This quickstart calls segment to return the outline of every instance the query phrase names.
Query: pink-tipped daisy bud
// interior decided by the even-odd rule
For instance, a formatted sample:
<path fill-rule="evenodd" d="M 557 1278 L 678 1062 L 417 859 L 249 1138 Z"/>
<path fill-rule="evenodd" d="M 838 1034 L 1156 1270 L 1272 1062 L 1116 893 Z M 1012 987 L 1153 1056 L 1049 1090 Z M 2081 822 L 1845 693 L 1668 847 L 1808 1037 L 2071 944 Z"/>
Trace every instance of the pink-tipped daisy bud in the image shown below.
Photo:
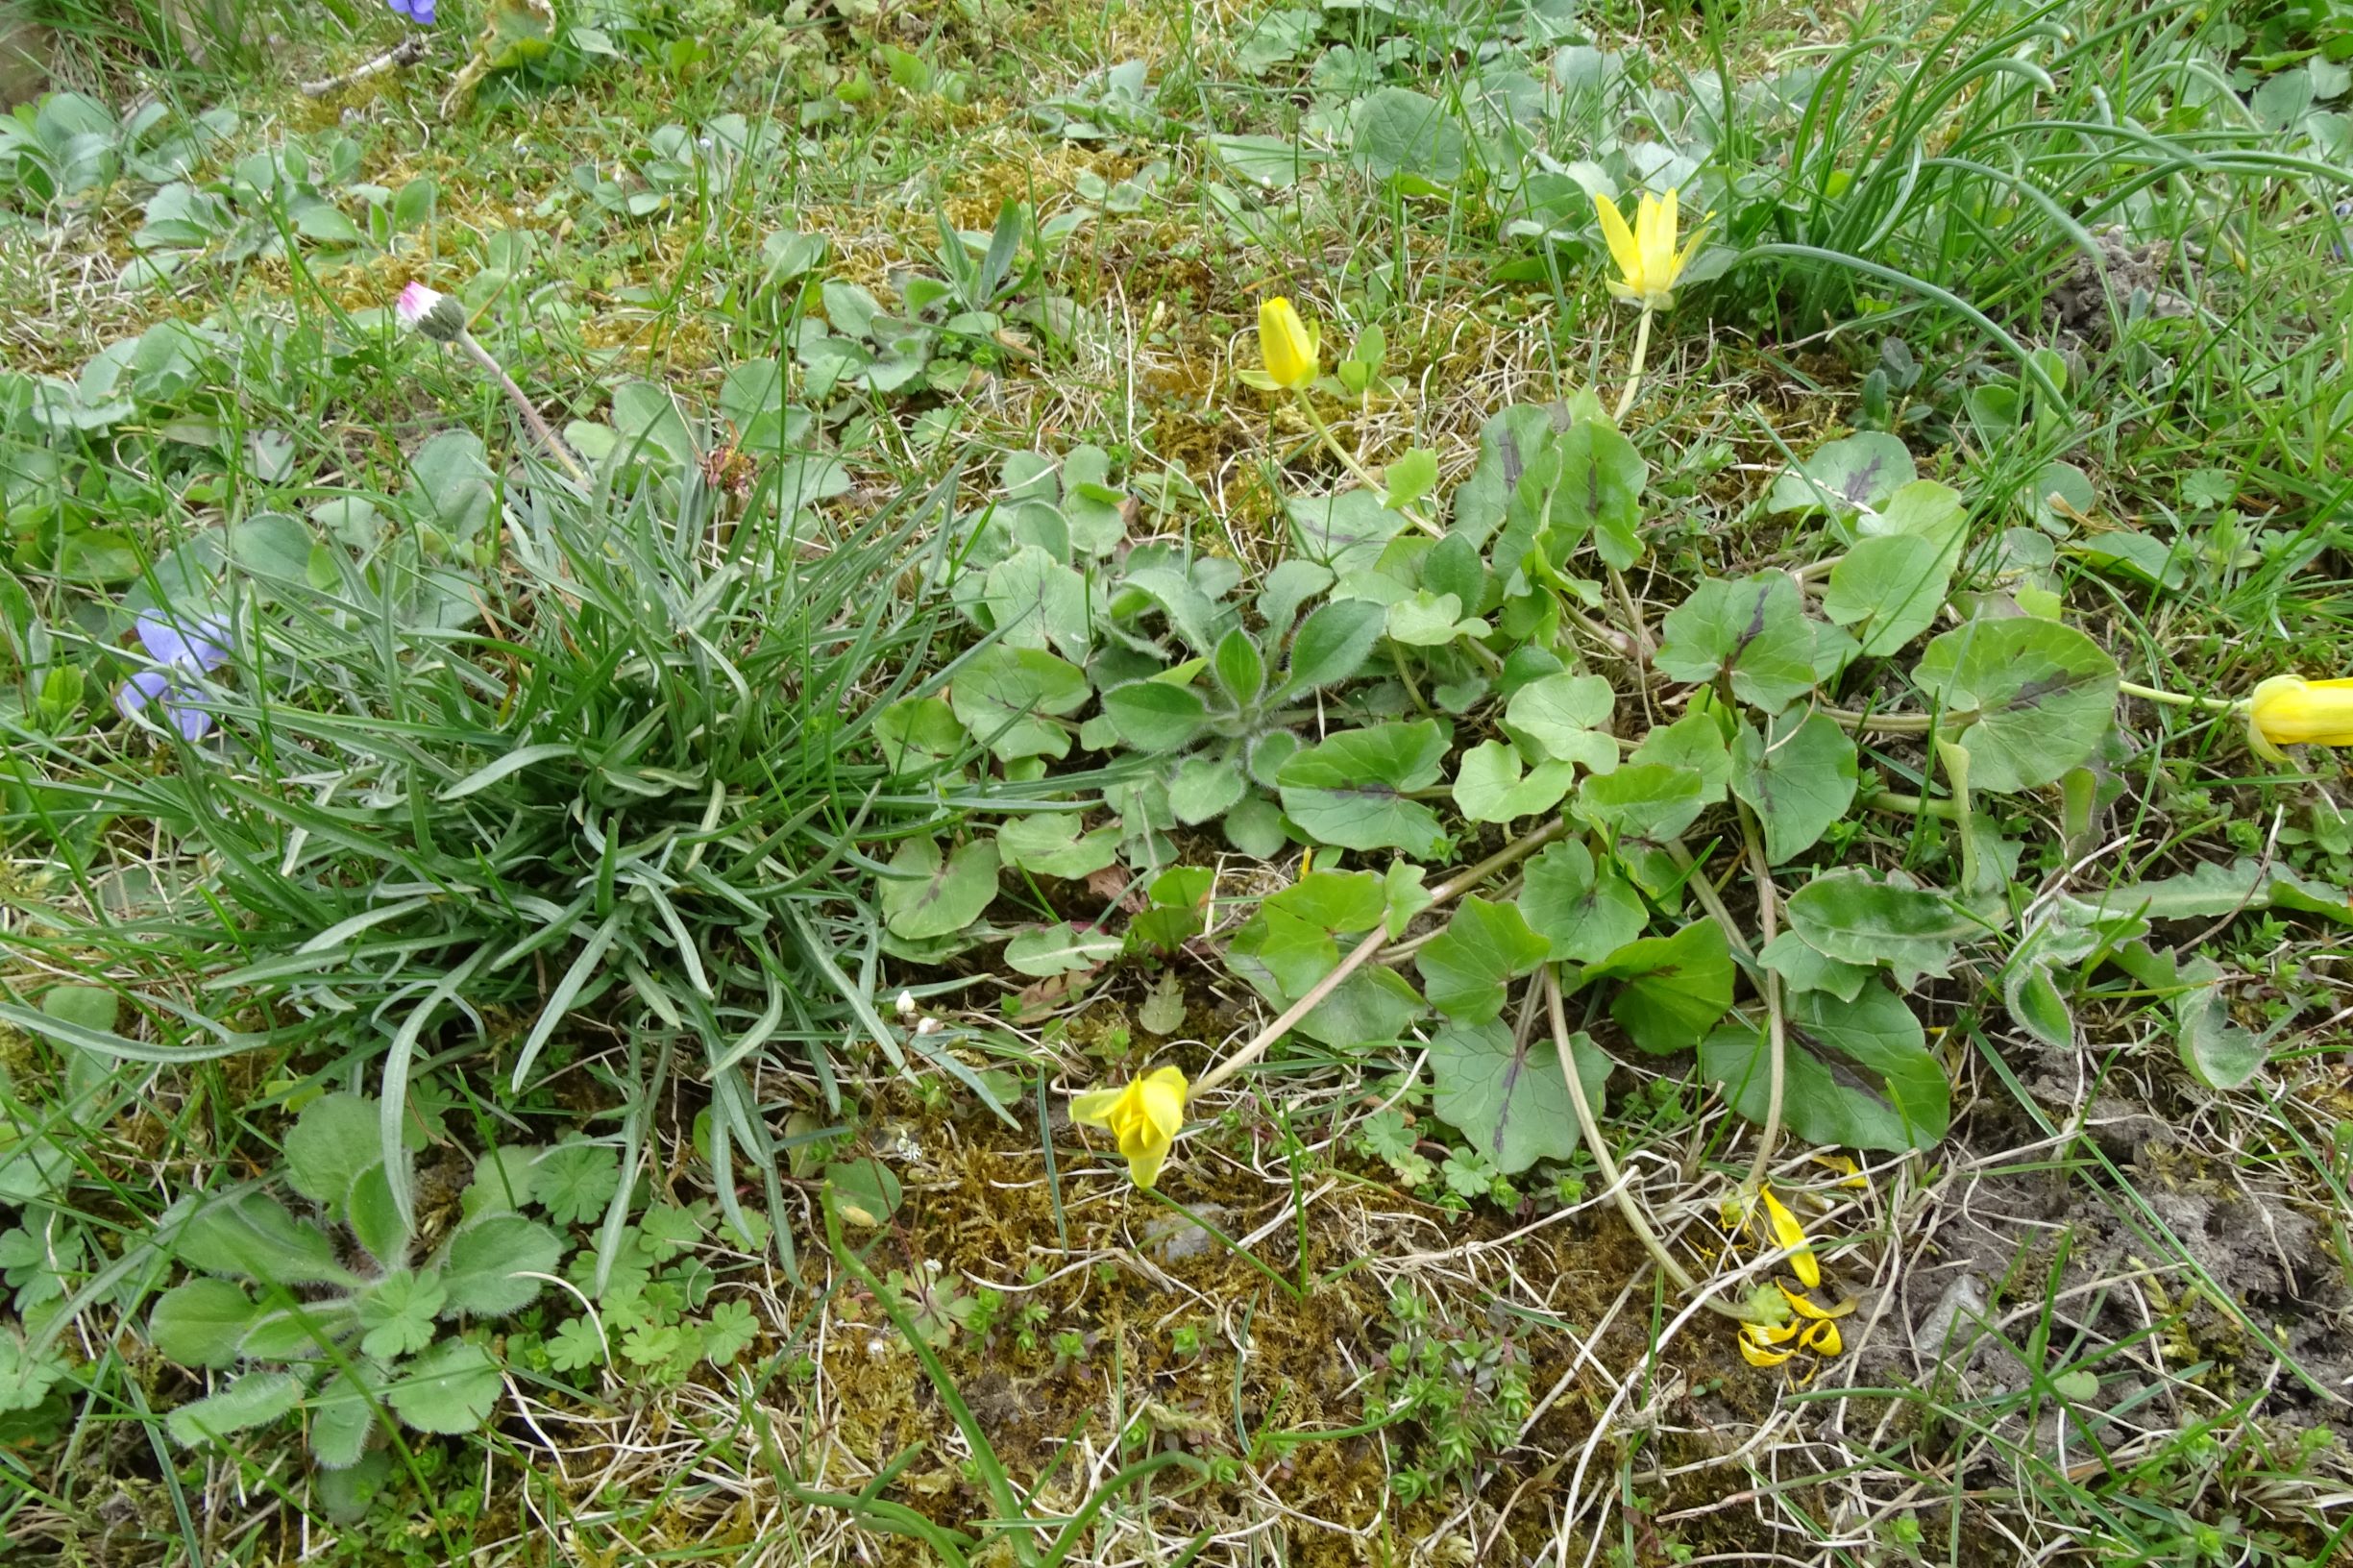
<path fill-rule="evenodd" d="M 413 281 L 404 288 L 395 306 L 395 315 L 403 327 L 438 341 L 454 341 L 465 330 L 466 322 L 463 307 L 455 299 Z"/>

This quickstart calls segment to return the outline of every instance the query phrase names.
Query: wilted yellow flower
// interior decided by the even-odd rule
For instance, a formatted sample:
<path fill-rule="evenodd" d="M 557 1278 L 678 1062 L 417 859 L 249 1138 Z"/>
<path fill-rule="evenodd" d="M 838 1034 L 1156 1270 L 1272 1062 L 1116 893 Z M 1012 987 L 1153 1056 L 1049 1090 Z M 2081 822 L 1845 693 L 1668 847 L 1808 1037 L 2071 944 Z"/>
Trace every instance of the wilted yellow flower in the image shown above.
<path fill-rule="evenodd" d="M 2266 679 L 2257 685 L 2246 702 L 2250 746 L 2260 755 L 2273 762 L 2286 760 L 2279 747 L 2302 744 L 2353 746 L 2353 678 L 2308 681 L 2292 674 Z"/>
<path fill-rule="evenodd" d="M 1792 1212 L 1765 1187 L 1760 1193 L 1775 1244 L 1790 1252 L 1789 1263 L 1792 1270 L 1810 1288 L 1820 1287 L 1821 1278 L 1818 1262 L 1810 1248 L 1803 1228 Z"/>
<path fill-rule="evenodd" d="M 1262 302 L 1260 311 L 1260 347 L 1266 373 L 1275 387 L 1302 391 L 1313 383 L 1319 373 L 1319 344 L 1317 331 L 1307 325 L 1287 298 L 1278 296 Z"/>
<path fill-rule="evenodd" d="M 1841 1355 L 1844 1343 L 1835 1320 L 1851 1314 L 1856 1305 L 1851 1299 L 1831 1308 L 1821 1307 L 1804 1294 L 1781 1286 L 1780 1291 L 1793 1314 L 1779 1324 L 1743 1323 L 1738 1346 L 1749 1364 L 1767 1368 L 1783 1364 L 1801 1349 L 1824 1357 Z"/>
<path fill-rule="evenodd" d="M 1091 1091 L 1073 1097 L 1071 1118 L 1078 1123 L 1105 1128 L 1115 1137 L 1120 1153 L 1128 1159 L 1132 1179 L 1139 1188 L 1152 1188 L 1183 1121 L 1189 1084 L 1181 1069 L 1164 1066 L 1120 1089 Z"/>
<path fill-rule="evenodd" d="M 1794 1319 L 1779 1325 L 1744 1323 L 1739 1332 L 1739 1348 L 1745 1360 L 1754 1366 L 1770 1368 L 1784 1363 L 1795 1354 L 1797 1348 L 1789 1343 L 1803 1333 L 1807 1326 L 1801 1320 Z"/>
<path fill-rule="evenodd" d="M 1606 282 L 1614 298 L 1654 310 L 1672 307 L 1674 287 L 1704 232 L 1704 224 L 1679 252 L 1676 246 L 1679 219 L 1678 191 L 1671 187 L 1661 199 L 1647 192 L 1640 195 L 1635 223 L 1630 232 L 1615 202 L 1597 193 L 1594 198 L 1601 228 L 1622 279 Z"/>

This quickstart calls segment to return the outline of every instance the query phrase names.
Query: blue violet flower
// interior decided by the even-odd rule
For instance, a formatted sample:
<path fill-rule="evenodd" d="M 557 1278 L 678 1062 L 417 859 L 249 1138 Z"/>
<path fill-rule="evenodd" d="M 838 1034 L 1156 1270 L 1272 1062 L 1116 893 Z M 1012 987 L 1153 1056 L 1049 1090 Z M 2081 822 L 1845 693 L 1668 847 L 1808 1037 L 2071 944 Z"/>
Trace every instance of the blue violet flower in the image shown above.
<path fill-rule="evenodd" d="M 211 673 L 229 660 L 228 627 L 218 620 L 199 619 L 183 625 L 151 609 L 136 617 L 136 636 L 148 654 L 159 666 L 135 674 L 116 692 L 116 708 L 128 719 L 159 699 L 165 715 L 183 738 L 193 743 L 213 727 L 212 716 L 199 705 L 199 694 L 181 677 Z"/>

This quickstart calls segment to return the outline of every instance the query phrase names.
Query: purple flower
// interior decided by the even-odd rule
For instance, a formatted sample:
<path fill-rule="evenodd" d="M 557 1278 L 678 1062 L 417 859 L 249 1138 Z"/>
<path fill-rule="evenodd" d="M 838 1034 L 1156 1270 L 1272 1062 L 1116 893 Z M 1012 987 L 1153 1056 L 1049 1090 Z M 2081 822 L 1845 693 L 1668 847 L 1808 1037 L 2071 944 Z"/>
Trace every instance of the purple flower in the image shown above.
<path fill-rule="evenodd" d="M 139 612 L 135 631 L 146 652 L 161 667 L 135 674 L 116 693 L 116 707 L 127 718 L 159 699 L 166 716 L 184 739 L 192 742 L 205 736 L 214 724 L 210 714 L 199 705 L 197 692 L 178 678 L 180 674 L 203 674 L 217 669 L 229 660 L 228 628 L 218 620 L 204 618 L 181 624 L 154 610 Z"/>
<path fill-rule="evenodd" d="M 436 0 L 386 0 L 395 13 L 419 26 L 429 27 L 434 24 Z"/>

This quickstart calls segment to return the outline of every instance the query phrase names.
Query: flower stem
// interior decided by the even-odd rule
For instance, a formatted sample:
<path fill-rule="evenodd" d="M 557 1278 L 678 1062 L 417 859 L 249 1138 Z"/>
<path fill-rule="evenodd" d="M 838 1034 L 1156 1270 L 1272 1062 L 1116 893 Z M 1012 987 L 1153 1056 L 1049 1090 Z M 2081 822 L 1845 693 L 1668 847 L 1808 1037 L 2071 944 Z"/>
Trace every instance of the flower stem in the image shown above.
<path fill-rule="evenodd" d="M 2168 692 L 2128 681 L 2119 681 L 2119 690 L 2122 694 L 2164 705 L 2186 707 L 2217 712 L 2242 711 L 2247 705 L 2244 699 L 2223 699 Z"/>
<path fill-rule="evenodd" d="M 1303 415 L 1323 443 L 1360 482 L 1378 494 L 1386 494 L 1386 488 L 1357 457 L 1338 442 L 1327 424 L 1316 411 L 1305 390 L 1294 393 L 1295 400 Z M 1411 524 L 1434 537 L 1443 537 L 1444 529 L 1410 507 L 1395 508 Z"/>
<path fill-rule="evenodd" d="M 1769 1172 L 1771 1159 L 1778 1139 L 1783 1116 L 1786 1076 L 1786 1026 L 1779 974 L 1761 965 L 1760 987 L 1767 1004 L 1769 1065 L 1768 1101 L 1751 1174 L 1743 1188 L 1743 1195 L 1752 1196 L 1760 1189 Z M 1756 819 L 1746 801 L 1739 801 L 1738 812 L 1752 880 L 1755 885 L 1762 945 L 1770 945 L 1777 934 L 1777 895 Z"/>
<path fill-rule="evenodd" d="M 1269 1046 L 1296 1024 L 1385 944 L 1389 937 L 1385 923 L 1369 933 L 1305 994 L 1258 1033 L 1252 1040 L 1195 1082 L 1189 1092 L 1195 1095 L 1205 1092 L 1257 1060 Z M 1570 827 L 1565 818 L 1556 818 L 1433 889 L 1427 910 L 1439 908 L 1496 872 L 1567 834 Z"/>
<path fill-rule="evenodd" d="M 1817 709 L 1849 730 L 1895 734 L 1928 734 L 1934 726 L 1932 715 L 1894 712 L 1864 714 L 1833 707 Z M 2245 712 L 2249 699 L 2230 699 L 2173 693 L 2127 681 L 2119 681 L 2119 693 L 2157 703 L 2218 714 Z"/>
<path fill-rule="evenodd" d="M 1624 1180 L 1605 1139 L 1583 1086 L 1567 1027 L 1556 965 L 1544 965 L 1542 977 L 1552 1031 L 1563 1076 L 1586 1144 L 1602 1179 L 1624 1221 L 1679 1291 L 1689 1295 L 1699 1289 L 1696 1280 L 1653 1231 Z M 1703 1299 L 1711 1310 L 1738 1321 L 1751 1321 L 1751 1313 L 1711 1294 Z"/>
<path fill-rule="evenodd" d="M 1613 415 L 1613 421 L 1622 423 L 1632 406 L 1642 381 L 1650 339 L 1654 312 L 1647 305 L 1641 311 L 1627 382 Z"/>
<path fill-rule="evenodd" d="M 591 482 L 588 475 L 502 366 L 482 347 L 470 331 L 460 330 L 455 340 L 462 350 L 502 388 L 532 433 L 576 481 L 585 486 Z"/>

